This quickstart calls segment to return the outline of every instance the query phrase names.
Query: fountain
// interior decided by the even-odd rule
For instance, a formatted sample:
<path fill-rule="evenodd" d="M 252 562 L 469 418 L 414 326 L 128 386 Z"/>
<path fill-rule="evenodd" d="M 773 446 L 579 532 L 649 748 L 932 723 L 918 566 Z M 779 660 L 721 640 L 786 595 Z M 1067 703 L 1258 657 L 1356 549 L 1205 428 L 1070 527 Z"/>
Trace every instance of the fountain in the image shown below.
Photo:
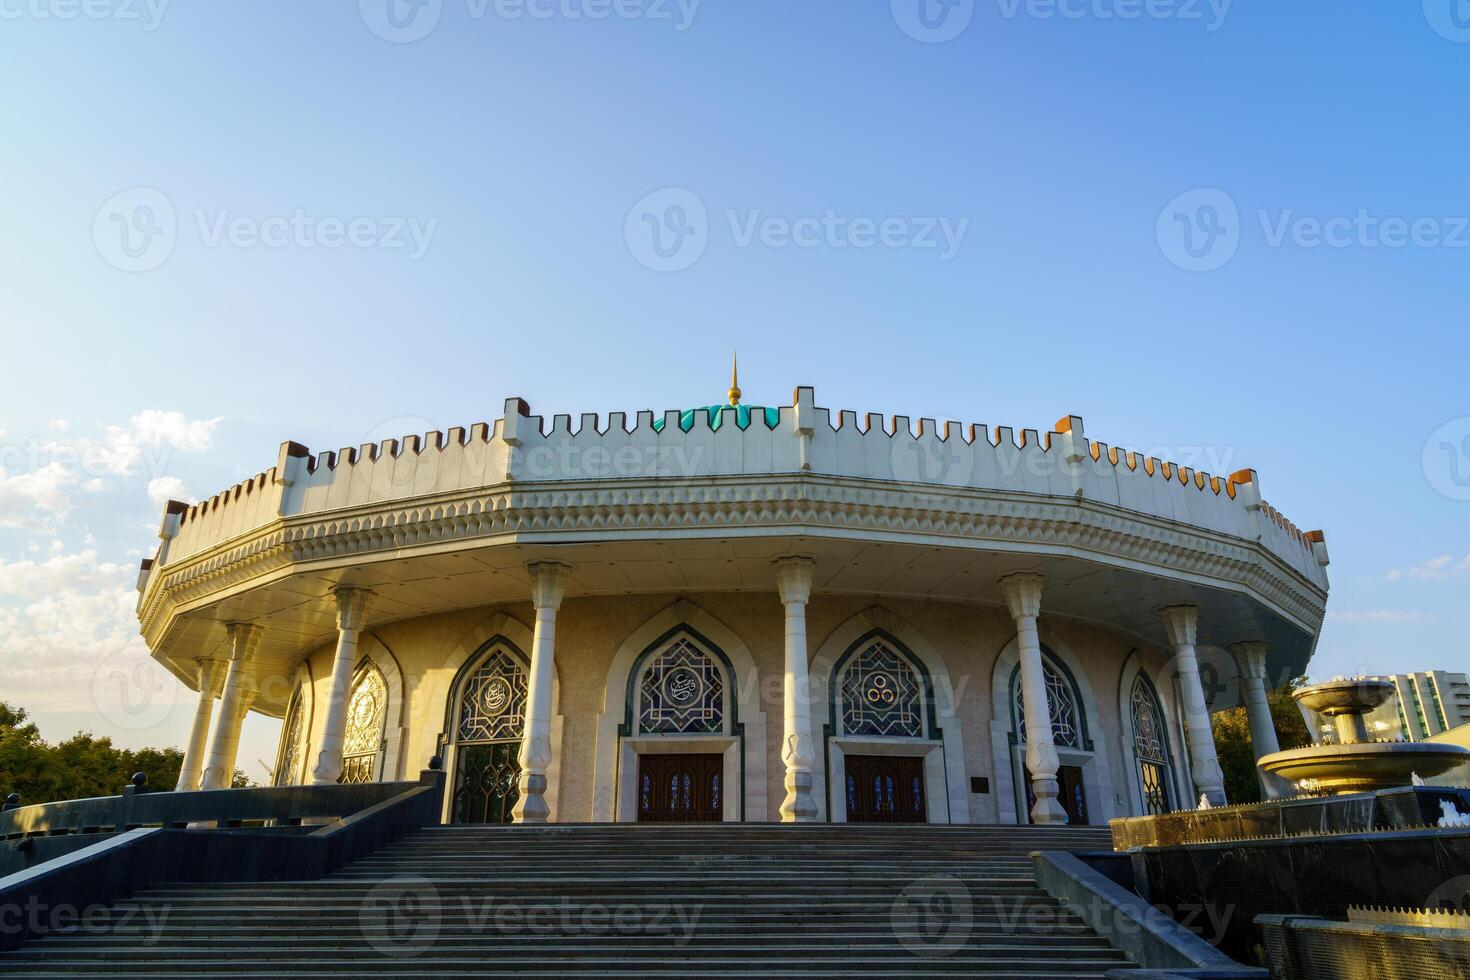
<path fill-rule="evenodd" d="M 1369 740 L 1365 716 L 1390 698 L 1396 689 L 1390 681 L 1360 679 L 1338 679 L 1298 690 L 1292 695 L 1300 704 L 1334 720 L 1338 742 L 1277 752 L 1262 757 L 1258 762 L 1259 769 L 1295 783 L 1306 794 L 1343 794 L 1367 792 L 1409 785 L 1414 774 L 1433 777 L 1470 760 L 1470 749 L 1451 744 Z"/>

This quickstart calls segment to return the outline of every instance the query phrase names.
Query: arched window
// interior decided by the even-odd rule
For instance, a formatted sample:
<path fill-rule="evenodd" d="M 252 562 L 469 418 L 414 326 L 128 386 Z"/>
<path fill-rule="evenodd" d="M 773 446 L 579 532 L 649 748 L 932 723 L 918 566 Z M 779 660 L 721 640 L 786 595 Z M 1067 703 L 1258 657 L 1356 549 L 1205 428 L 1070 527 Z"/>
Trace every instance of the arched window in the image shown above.
<path fill-rule="evenodd" d="M 460 742 L 483 742 L 507 739 L 520 740 L 523 731 L 527 689 L 527 670 L 504 649 L 492 651 L 483 662 L 466 680 L 462 689 L 456 739 Z"/>
<path fill-rule="evenodd" d="M 524 662 L 501 643 L 492 644 L 482 660 L 462 679 L 452 724 L 455 778 L 452 802 L 453 820 L 462 823 L 509 823 L 519 794 L 519 747 L 523 736 L 529 677 Z"/>
<path fill-rule="evenodd" d="M 1061 747 L 1091 749 L 1086 739 L 1086 728 L 1082 713 L 1080 698 L 1072 681 L 1047 657 L 1043 657 L 1043 672 L 1054 745 Z M 1023 687 L 1019 680 L 1019 667 L 1012 678 L 1014 718 L 1013 723 L 1017 744 L 1026 743 L 1026 724 Z"/>
<path fill-rule="evenodd" d="M 1170 811 L 1170 772 L 1166 729 L 1158 699 L 1152 686 L 1141 672 L 1133 684 L 1129 702 L 1134 751 L 1142 800 L 1147 815 L 1159 815 Z"/>
<path fill-rule="evenodd" d="M 365 661 L 356 671 L 351 689 L 344 743 L 343 768 L 339 783 L 357 783 L 374 781 L 377 777 L 377 763 L 384 740 L 384 727 L 387 705 L 387 685 L 379 668 L 370 661 Z"/>
<path fill-rule="evenodd" d="M 720 734 L 726 731 L 726 683 L 723 669 L 715 657 L 699 646 L 688 635 L 680 635 L 671 644 L 647 658 L 638 680 L 637 730 L 639 734 Z"/>
<path fill-rule="evenodd" d="M 302 687 L 298 684 L 291 698 L 282 728 L 282 738 L 275 773 L 274 783 L 279 786 L 290 785 L 294 783 L 298 775 L 298 769 L 303 750 L 302 740 L 304 732 Z"/>
<path fill-rule="evenodd" d="M 848 736 L 925 738 L 925 684 L 911 661 L 881 637 L 874 637 L 854 653 L 842 668 L 838 679 L 840 734 Z"/>

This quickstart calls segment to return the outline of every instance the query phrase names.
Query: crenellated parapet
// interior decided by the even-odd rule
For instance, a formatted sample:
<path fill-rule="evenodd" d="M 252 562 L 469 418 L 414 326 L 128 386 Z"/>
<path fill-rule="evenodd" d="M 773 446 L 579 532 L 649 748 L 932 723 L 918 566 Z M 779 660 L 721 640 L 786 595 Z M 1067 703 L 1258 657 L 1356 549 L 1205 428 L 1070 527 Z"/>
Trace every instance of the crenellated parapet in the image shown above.
<path fill-rule="evenodd" d="M 866 414 L 817 407 L 812 388 L 797 388 L 791 404 L 772 411 L 742 411 L 732 406 L 681 412 L 593 415 L 555 415 L 547 422 L 518 397 L 506 400 L 504 416 L 496 421 L 314 454 L 298 443 L 283 443 L 275 467 L 195 505 L 169 504 L 160 533 L 163 541 L 152 570 L 211 549 L 279 520 L 354 511 L 369 505 L 424 504 L 483 489 L 556 488 L 636 489 L 639 496 L 664 485 L 713 480 L 740 496 L 728 478 L 813 476 L 851 481 L 854 487 L 962 490 L 1091 503 L 1260 544 L 1311 584 L 1325 591 L 1327 554 L 1322 532 L 1303 532 L 1263 500 L 1255 471 L 1247 469 L 1222 477 L 1091 440 L 1080 416 L 1064 416 L 1049 431 Z M 139 587 L 145 589 L 150 571 L 145 568 Z"/>

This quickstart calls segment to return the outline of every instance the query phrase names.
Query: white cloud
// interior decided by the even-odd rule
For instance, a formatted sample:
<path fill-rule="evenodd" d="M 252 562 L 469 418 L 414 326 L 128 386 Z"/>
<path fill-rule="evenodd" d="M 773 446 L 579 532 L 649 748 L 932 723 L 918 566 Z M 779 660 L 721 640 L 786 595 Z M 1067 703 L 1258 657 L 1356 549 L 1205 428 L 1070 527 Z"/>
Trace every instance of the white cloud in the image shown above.
<path fill-rule="evenodd" d="M 177 500 L 193 503 L 194 499 L 189 493 L 183 481 L 177 477 L 159 477 L 150 480 L 147 486 L 147 492 L 150 499 L 156 507 L 161 507 L 171 500 Z"/>
<path fill-rule="evenodd" d="M 1387 575 L 1388 581 L 1422 581 L 1443 582 L 1454 576 L 1470 571 L 1470 553 L 1458 558 L 1452 554 L 1447 554 L 1401 569 L 1391 570 Z"/>
<path fill-rule="evenodd" d="M 1429 618 L 1426 614 L 1415 611 L 1374 609 L 1370 610 L 1330 610 L 1327 614 L 1327 620 L 1348 624 L 1395 623 L 1420 622 Z"/>
<path fill-rule="evenodd" d="M 53 462 L 32 471 L 10 476 L 0 469 L 0 527 L 23 528 L 40 531 L 51 531 L 64 519 L 70 507 L 69 490 L 75 479 L 74 474 L 61 464 Z"/>
<path fill-rule="evenodd" d="M 63 432 L 68 431 L 70 427 L 69 421 L 65 419 L 53 419 L 47 423 L 49 427 L 55 430 Z"/>

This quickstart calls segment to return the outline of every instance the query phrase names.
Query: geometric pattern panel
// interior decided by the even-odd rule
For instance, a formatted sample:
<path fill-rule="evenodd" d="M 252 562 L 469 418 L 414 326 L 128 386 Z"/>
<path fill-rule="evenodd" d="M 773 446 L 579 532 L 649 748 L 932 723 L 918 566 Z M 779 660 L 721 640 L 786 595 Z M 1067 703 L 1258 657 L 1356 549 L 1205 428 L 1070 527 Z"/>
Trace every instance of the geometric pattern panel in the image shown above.
<path fill-rule="evenodd" d="M 466 680 L 461 697 L 457 737 L 460 742 L 480 742 L 522 739 L 528 687 L 526 668 L 505 650 L 495 650 Z"/>
<path fill-rule="evenodd" d="M 1077 701 L 1070 686 L 1055 667 L 1043 658 L 1043 671 L 1054 744 L 1058 746 L 1077 748 L 1081 746 L 1079 712 Z M 1022 743 L 1026 742 L 1026 726 L 1022 685 L 1017 682 L 1015 704 L 1017 741 Z"/>
<path fill-rule="evenodd" d="M 851 658 L 845 668 L 839 682 L 842 707 L 841 728 L 843 735 L 915 738 L 925 738 L 923 714 L 924 702 L 922 685 L 918 673 L 907 660 L 880 640 L 875 640 L 865 649 Z"/>
<path fill-rule="evenodd" d="M 725 731 L 725 682 L 722 668 L 715 658 L 695 645 L 688 638 L 682 637 L 667 648 L 650 659 L 645 668 L 639 687 L 638 730 L 640 734 L 719 734 Z"/>
<path fill-rule="evenodd" d="M 344 741 L 344 769 L 340 782 L 371 782 L 376 756 L 382 744 L 387 703 L 387 688 L 382 674 L 375 664 L 368 662 L 354 680 L 349 701 L 347 722 Z"/>
<path fill-rule="evenodd" d="M 302 692 L 299 684 L 292 697 L 284 726 L 280 760 L 275 775 L 275 785 L 291 785 L 297 776 L 297 769 L 303 750 L 302 742 L 303 730 Z"/>
<path fill-rule="evenodd" d="M 1138 758 L 1158 763 L 1166 762 L 1161 714 L 1152 691 L 1140 675 L 1133 685 L 1130 707 L 1135 753 Z"/>

